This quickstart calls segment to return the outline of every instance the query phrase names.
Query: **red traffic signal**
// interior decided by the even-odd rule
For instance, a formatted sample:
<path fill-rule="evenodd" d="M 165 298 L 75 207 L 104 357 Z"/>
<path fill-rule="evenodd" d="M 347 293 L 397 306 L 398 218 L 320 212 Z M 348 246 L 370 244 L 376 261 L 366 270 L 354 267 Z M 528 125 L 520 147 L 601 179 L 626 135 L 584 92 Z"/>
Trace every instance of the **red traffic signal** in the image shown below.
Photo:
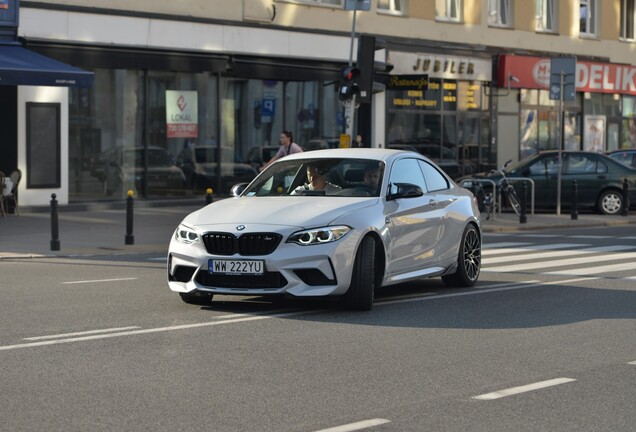
<path fill-rule="evenodd" d="M 360 71 L 357 67 L 349 66 L 350 67 L 345 67 L 341 72 L 341 78 L 346 82 L 354 82 L 358 79 L 360 75 Z"/>

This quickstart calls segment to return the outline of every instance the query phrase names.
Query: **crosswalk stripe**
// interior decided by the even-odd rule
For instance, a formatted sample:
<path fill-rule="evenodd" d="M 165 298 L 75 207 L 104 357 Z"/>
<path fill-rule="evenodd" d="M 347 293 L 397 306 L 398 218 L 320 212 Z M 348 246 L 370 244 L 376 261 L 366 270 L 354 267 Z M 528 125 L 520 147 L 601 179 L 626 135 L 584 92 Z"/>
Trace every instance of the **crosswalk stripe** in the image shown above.
<path fill-rule="evenodd" d="M 592 274 L 614 272 L 625 271 L 634 269 L 634 262 L 629 262 L 627 263 L 623 263 L 613 264 L 601 266 L 570 269 L 554 271 L 542 273 L 548 275 L 588 275 Z M 636 277 L 631 278 L 625 278 L 628 279 L 636 279 Z"/>
<path fill-rule="evenodd" d="M 567 243 L 561 243 L 559 244 L 535 245 L 529 246 L 525 248 L 513 248 L 489 249 L 482 249 L 482 256 L 488 256 L 518 254 L 525 254 L 536 251 L 547 250 L 553 250 L 569 248 L 578 248 L 591 246 L 589 244 Z"/>
<path fill-rule="evenodd" d="M 627 253 L 616 253 L 601 255 L 586 256 L 582 257 L 552 261 L 546 261 L 500 266 L 482 268 L 483 271 L 492 272 L 513 272 L 523 270 L 533 270 L 537 269 L 558 267 L 584 264 L 596 262 L 624 260 L 629 259 L 636 258 L 636 253 L 632 252 Z M 631 262 L 632 267 L 635 265 Z M 630 249 L 636 248 L 636 247 L 632 247 Z M 591 248 L 588 251 L 595 248 Z"/>
<path fill-rule="evenodd" d="M 491 256 L 485 255 L 485 258 L 482 258 L 482 264 L 495 264 L 519 261 L 527 261 L 540 259 L 564 257 L 570 257 L 593 254 L 594 252 L 586 250 L 560 250 L 556 251 L 552 251 L 539 253 L 531 253 L 531 251 L 524 251 L 517 255 L 495 256 Z M 483 252 L 481 256 L 484 256 Z"/>
<path fill-rule="evenodd" d="M 491 243 L 493 244 L 484 243 L 484 245 L 482 245 L 482 249 L 483 247 L 492 248 L 503 248 L 507 247 L 520 246 L 531 245 L 531 243 L 517 242 L 502 242 L 500 243 Z"/>

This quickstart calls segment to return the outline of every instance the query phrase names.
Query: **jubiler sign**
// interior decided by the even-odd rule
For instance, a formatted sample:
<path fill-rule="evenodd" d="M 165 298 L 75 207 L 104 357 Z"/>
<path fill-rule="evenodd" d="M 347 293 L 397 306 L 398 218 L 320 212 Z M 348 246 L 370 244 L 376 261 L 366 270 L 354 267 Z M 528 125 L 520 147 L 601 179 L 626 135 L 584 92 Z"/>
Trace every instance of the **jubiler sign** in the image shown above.
<path fill-rule="evenodd" d="M 167 138 L 196 138 L 198 135 L 198 100 L 196 91 L 176 91 L 166 90 L 166 112 Z"/>
<path fill-rule="evenodd" d="M 582 61 L 577 61 L 575 79 L 576 91 L 583 92 L 618 93 L 622 94 L 636 95 L 636 66 L 608 63 L 602 63 Z M 510 80 L 510 88 L 527 88 L 548 89 L 550 82 L 550 70 L 551 62 L 550 58 L 505 55 L 500 57 L 498 78 L 498 85 L 505 88 L 508 84 L 507 79 L 511 75 L 517 78 L 517 82 Z"/>

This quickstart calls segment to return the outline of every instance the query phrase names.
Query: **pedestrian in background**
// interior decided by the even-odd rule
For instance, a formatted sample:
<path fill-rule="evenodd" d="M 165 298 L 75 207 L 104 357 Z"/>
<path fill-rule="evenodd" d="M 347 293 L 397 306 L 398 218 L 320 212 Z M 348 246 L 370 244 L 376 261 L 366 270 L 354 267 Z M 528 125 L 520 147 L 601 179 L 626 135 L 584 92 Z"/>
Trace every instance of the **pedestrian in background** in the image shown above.
<path fill-rule="evenodd" d="M 293 136 L 292 132 L 288 130 L 283 130 L 280 136 L 280 141 L 281 145 L 278 151 L 264 166 L 260 168 L 261 172 L 263 170 L 273 162 L 290 154 L 298 153 L 303 151 L 302 147 L 297 144 L 293 142 Z"/>

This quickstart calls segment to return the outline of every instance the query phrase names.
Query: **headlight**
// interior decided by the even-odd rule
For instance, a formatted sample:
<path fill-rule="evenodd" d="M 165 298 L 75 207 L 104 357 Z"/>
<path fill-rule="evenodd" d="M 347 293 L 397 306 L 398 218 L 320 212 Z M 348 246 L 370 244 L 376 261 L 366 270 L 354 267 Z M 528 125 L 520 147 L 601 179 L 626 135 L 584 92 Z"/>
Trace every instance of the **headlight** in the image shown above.
<path fill-rule="evenodd" d="M 200 238 L 197 232 L 190 228 L 180 224 L 175 232 L 175 239 L 180 242 L 186 244 L 200 243 Z"/>
<path fill-rule="evenodd" d="M 345 226 L 335 226 L 333 227 L 329 227 L 317 228 L 295 232 L 289 238 L 286 242 L 295 243 L 303 246 L 321 244 L 336 241 L 345 236 L 352 228 Z"/>

